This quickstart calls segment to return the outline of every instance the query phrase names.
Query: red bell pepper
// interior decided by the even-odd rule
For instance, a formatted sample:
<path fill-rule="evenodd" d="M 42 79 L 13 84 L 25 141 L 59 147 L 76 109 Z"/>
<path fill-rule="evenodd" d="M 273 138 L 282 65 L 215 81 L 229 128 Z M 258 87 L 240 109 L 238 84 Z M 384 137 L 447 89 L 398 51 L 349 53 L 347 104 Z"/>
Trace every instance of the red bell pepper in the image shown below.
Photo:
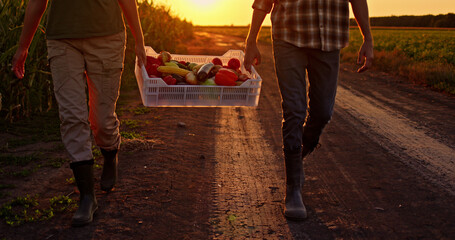
<path fill-rule="evenodd" d="M 226 69 L 220 69 L 215 76 L 215 82 L 217 85 L 226 86 L 236 86 L 236 82 L 238 78 L 238 76 L 234 73 Z"/>

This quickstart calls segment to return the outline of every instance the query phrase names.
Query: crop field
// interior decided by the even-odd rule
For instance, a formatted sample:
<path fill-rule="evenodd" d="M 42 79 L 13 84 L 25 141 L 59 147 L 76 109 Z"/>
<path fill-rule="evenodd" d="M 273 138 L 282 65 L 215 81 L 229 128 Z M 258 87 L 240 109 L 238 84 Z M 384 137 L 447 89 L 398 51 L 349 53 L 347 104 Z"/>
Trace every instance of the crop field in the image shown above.
<path fill-rule="evenodd" d="M 375 48 L 375 69 L 404 77 L 413 82 L 426 85 L 438 90 L 450 93 L 455 95 L 455 40 L 455 29 L 401 28 L 373 28 L 372 33 L 374 38 Z M 362 37 L 359 28 L 351 28 L 350 35 L 350 42 L 349 46 L 342 50 L 342 61 L 347 63 L 356 61 L 357 56 L 357 52 L 362 42 Z M 248 27 L 196 27 L 196 30 L 218 33 L 223 32 L 230 35 L 246 37 L 248 33 Z M 259 41 L 271 43 L 271 34 L 270 27 L 263 27 L 259 36 Z M 219 28 L 223 28 L 222 32 Z"/>

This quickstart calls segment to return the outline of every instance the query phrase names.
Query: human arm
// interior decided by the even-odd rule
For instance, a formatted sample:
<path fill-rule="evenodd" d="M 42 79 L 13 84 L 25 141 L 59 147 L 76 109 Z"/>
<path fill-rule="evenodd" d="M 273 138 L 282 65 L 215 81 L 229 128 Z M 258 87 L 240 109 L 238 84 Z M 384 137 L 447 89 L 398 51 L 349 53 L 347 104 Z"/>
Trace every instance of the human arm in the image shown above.
<path fill-rule="evenodd" d="M 135 40 L 135 52 L 138 59 L 138 65 L 146 65 L 147 63 L 146 53 L 145 50 L 143 33 L 141 25 L 137 8 L 136 0 L 117 0 L 124 14 L 129 26 Z"/>
<path fill-rule="evenodd" d="M 358 69 L 357 72 L 361 73 L 371 68 L 373 61 L 374 57 L 373 48 L 373 38 L 371 32 L 369 20 L 368 6 L 366 0 L 350 0 L 352 9 L 356 20 L 362 34 L 363 38 L 363 43 L 359 51 L 358 56 L 357 63 L 361 65 L 363 61 L 363 66 Z"/>
<path fill-rule="evenodd" d="M 259 32 L 261 28 L 263 22 L 267 14 L 271 11 L 273 4 L 273 0 L 256 0 L 253 4 L 253 9 L 254 9 L 251 23 L 248 35 L 246 39 L 245 50 L 244 65 L 247 71 L 251 71 L 251 65 L 253 64 L 257 65 L 261 63 L 261 55 L 259 50 L 257 46 L 257 41 Z"/>
<path fill-rule="evenodd" d="M 17 78 L 22 79 L 25 73 L 25 63 L 28 53 L 28 49 L 33 39 L 34 35 L 36 31 L 47 6 L 48 0 L 30 0 L 27 5 L 25 14 L 24 23 L 19 41 L 18 48 L 12 60 L 12 70 Z"/>

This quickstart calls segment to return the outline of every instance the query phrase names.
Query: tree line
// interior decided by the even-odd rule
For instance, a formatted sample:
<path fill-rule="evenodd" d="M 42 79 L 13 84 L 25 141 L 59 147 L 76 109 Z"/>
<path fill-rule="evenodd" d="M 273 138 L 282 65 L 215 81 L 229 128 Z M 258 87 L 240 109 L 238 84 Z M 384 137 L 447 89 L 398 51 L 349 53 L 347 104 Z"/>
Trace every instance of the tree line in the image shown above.
<path fill-rule="evenodd" d="M 371 26 L 398 27 L 424 27 L 447 28 L 455 28 L 455 13 L 449 13 L 447 14 L 431 15 L 413 16 L 409 15 L 401 16 L 377 17 L 371 17 L 370 22 Z M 351 26 L 357 26 L 355 19 L 351 19 Z"/>

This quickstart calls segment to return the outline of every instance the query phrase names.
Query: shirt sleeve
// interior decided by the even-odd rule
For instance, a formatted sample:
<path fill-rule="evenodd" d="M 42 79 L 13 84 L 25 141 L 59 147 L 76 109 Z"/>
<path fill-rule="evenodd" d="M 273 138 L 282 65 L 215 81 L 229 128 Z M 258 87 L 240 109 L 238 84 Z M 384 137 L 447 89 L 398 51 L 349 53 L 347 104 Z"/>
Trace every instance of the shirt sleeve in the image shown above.
<path fill-rule="evenodd" d="M 261 10 L 266 12 L 269 13 L 271 12 L 273 6 L 274 0 L 254 0 L 254 2 L 252 6 L 253 9 Z"/>

